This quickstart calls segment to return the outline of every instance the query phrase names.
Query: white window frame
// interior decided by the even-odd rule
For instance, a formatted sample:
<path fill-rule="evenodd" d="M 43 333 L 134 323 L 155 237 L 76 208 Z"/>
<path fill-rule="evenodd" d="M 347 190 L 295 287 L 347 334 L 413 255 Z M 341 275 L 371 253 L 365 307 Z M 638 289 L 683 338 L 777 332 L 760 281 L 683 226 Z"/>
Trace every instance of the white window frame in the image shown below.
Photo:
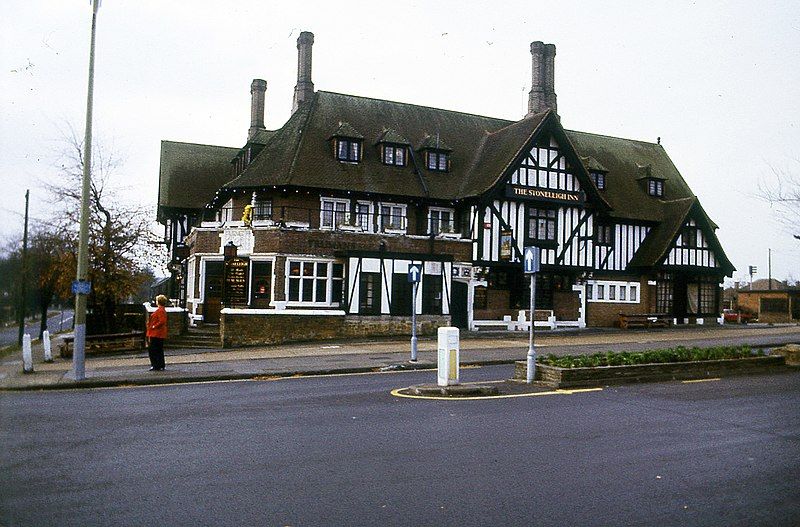
<path fill-rule="evenodd" d="M 348 199 L 325 197 L 320 197 L 320 229 L 325 230 L 335 230 L 339 228 L 339 225 L 349 224 L 350 218 L 350 200 Z M 330 212 L 331 216 L 331 225 L 325 225 L 325 216 L 326 212 Z M 324 208 L 326 203 L 332 203 L 332 211 L 325 211 Z M 344 216 L 344 221 L 336 223 L 337 216 L 343 214 Z M 337 205 L 344 205 L 345 211 L 337 211 Z"/>
<path fill-rule="evenodd" d="M 640 292 L 641 288 L 639 282 L 618 281 L 610 280 L 591 280 L 587 282 L 587 301 L 594 303 L 631 304 L 636 304 L 640 303 Z M 612 289 L 614 292 L 615 299 L 610 298 Z M 633 287 L 634 294 L 630 295 Z M 602 287 L 602 296 L 600 293 Z"/>
<path fill-rule="evenodd" d="M 267 263 L 272 263 L 271 269 L 270 290 L 269 292 L 270 305 L 273 305 L 275 298 L 274 292 L 275 290 L 275 281 L 277 277 L 276 270 L 276 257 L 271 256 L 269 257 L 251 257 L 250 260 L 248 282 L 248 295 L 249 303 L 252 304 L 253 300 L 253 290 L 254 284 L 253 280 L 254 264 Z"/>
<path fill-rule="evenodd" d="M 340 301 L 332 302 L 332 288 L 334 281 L 341 281 L 343 292 L 345 285 L 344 277 L 345 271 L 345 264 L 331 259 L 296 258 L 287 256 L 285 266 L 285 279 L 284 288 L 287 306 L 320 307 L 340 307 Z M 316 293 L 317 281 L 324 279 L 326 284 L 325 301 L 320 302 L 316 301 Z M 299 280 L 298 292 L 298 300 L 292 300 L 289 298 L 290 292 L 290 279 L 295 279 Z M 305 282 L 310 282 L 312 287 L 312 301 L 302 301 Z M 300 277 L 294 277 L 290 275 L 291 263 L 299 263 L 301 272 Z M 342 277 L 333 278 L 333 264 L 338 264 L 342 265 Z M 313 269 L 313 274 L 306 277 L 302 276 L 302 271 L 304 264 L 311 264 Z M 325 276 L 317 275 L 317 264 L 326 264 L 327 271 Z"/>
<path fill-rule="evenodd" d="M 430 206 L 428 209 L 427 233 L 430 234 L 434 232 L 434 222 L 433 217 L 434 213 L 438 213 L 438 220 L 436 220 L 437 226 L 436 234 L 446 233 L 450 233 L 454 232 L 455 218 L 455 210 L 451 208 L 439 207 Z M 448 213 L 450 216 L 447 229 L 444 229 L 441 217 L 441 213 Z"/>
<path fill-rule="evenodd" d="M 194 291 L 195 293 L 196 267 L 196 262 L 197 260 L 195 256 L 193 256 L 187 259 L 187 272 L 186 295 L 186 302 L 194 302 L 195 300 Z"/>
<path fill-rule="evenodd" d="M 354 223 L 360 232 L 366 232 L 370 233 L 374 232 L 374 205 L 372 202 L 359 200 L 356 203 L 354 218 Z M 361 223 L 364 218 L 364 214 L 359 212 L 358 207 L 367 205 L 366 224 Z"/>
<path fill-rule="evenodd" d="M 406 233 L 408 220 L 407 215 L 407 205 L 399 203 L 381 202 L 378 207 L 379 221 L 379 226 L 381 231 L 389 233 Z M 401 218 L 401 227 L 397 228 L 390 226 L 384 225 L 384 216 L 383 211 L 384 207 L 390 208 L 390 217 L 394 216 L 393 212 L 395 208 L 400 209 L 401 213 L 400 220 Z"/>

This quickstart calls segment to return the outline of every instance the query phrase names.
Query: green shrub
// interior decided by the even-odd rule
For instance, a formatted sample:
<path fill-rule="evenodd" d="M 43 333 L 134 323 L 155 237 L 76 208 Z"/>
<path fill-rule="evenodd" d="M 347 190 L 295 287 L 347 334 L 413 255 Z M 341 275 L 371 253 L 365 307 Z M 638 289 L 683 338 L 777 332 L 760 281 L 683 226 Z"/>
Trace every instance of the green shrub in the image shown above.
<path fill-rule="evenodd" d="M 594 367 L 679 362 L 685 362 L 709 360 L 732 359 L 763 355 L 763 351 L 752 349 L 748 346 L 722 346 L 703 348 L 696 347 L 688 348 L 681 346 L 675 348 L 648 350 L 637 352 L 615 352 L 611 351 L 586 355 L 571 355 L 559 357 L 552 354 L 538 357 L 537 362 L 541 364 L 565 368 Z"/>

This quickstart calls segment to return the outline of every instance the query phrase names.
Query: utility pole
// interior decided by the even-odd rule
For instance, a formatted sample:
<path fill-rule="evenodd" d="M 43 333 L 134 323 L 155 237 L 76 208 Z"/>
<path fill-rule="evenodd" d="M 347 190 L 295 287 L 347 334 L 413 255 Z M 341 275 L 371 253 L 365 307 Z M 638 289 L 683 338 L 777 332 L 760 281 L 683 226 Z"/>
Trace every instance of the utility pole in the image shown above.
<path fill-rule="evenodd" d="M 772 283 L 771 264 L 771 248 L 769 248 L 768 251 L 768 285 L 769 283 L 768 289 L 771 290 L 773 289 Z"/>
<path fill-rule="evenodd" d="M 89 64 L 86 120 L 84 146 L 84 161 L 82 181 L 82 191 L 77 272 L 77 281 L 86 283 L 88 276 L 88 234 L 91 169 L 92 121 L 96 23 L 100 0 L 92 0 L 92 17 Z M 73 367 L 75 380 L 85 380 L 85 349 L 87 298 L 88 292 L 81 288 L 76 288 L 74 345 L 73 350 Z"/>
<path fill-rule="evenodd" d="M 29 208 L 29 188 L 25 195 L 25 207 L 24 228 L 21 269 L 20 303 L 18 321 L 19 319 L 18 341 L 18 345 L 22 347 L 25 324 L 25 309 L 27 262 L 27 246 L 28 230 Z"/>

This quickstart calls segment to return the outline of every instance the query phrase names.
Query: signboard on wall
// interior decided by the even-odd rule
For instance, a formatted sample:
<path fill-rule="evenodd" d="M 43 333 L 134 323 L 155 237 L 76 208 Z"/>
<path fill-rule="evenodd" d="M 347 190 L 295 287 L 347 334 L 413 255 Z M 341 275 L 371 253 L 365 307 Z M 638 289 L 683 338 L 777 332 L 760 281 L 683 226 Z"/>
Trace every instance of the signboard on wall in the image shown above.
<path fill-rule="evenodd" d="M 500 260 L 505 261 L 510 261 L 512 257 L 513 235 L 512 230 L 505 229 L 501 231 L 500 242 L 500 247 L 499 256 Z"/>
<path fill-rule="evenodd" d="M 233 257 L 225 259 L 224 266 L 224 276 L 223 285 L 224 289 L 223 302 L 226 307 L 246 306 L 248 302 L 249 259 L 244 257 Z"/>
<path fill-rule="evenodd" d="M 578 205 L 582 205 L 585 200 L 585 196 L 583 192 L 578 192 L 554 189 L 548 189 L 529 187 L 517 185 L 506 185 L 506 196 L 510 198 L 516 198 L 526 200 L 530 200 Z"/>

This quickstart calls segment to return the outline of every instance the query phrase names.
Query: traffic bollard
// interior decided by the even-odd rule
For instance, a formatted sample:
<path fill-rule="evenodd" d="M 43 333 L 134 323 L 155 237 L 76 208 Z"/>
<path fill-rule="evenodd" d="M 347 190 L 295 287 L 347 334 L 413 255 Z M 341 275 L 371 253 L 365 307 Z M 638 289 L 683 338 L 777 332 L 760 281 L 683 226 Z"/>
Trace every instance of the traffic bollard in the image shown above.
<path fill-rule="evenodd" d="M 51 347 L 50 335 L 48 330 L 44 330 L 42 336 L 42 341 L 44 352 L 44 361 L 49 363 L 53 361 Z"/>
<path fill-rule="evenodd" d="M 455 327 L 440 327 L 438 330 L 438 369 L 437 382 L 438 386 L 450 386 L 459 384 L 459 352 L 460 348 L 459 335 L 459 329 Z"/>
<path fill-rule="evenodd" d="M 29 334 L 24 334 L 23 339 L 23 369 L 24 373 L 33 373 L 34 369 L 33 368 L 32 354 L 31 343 L 31 338 Z"/>

